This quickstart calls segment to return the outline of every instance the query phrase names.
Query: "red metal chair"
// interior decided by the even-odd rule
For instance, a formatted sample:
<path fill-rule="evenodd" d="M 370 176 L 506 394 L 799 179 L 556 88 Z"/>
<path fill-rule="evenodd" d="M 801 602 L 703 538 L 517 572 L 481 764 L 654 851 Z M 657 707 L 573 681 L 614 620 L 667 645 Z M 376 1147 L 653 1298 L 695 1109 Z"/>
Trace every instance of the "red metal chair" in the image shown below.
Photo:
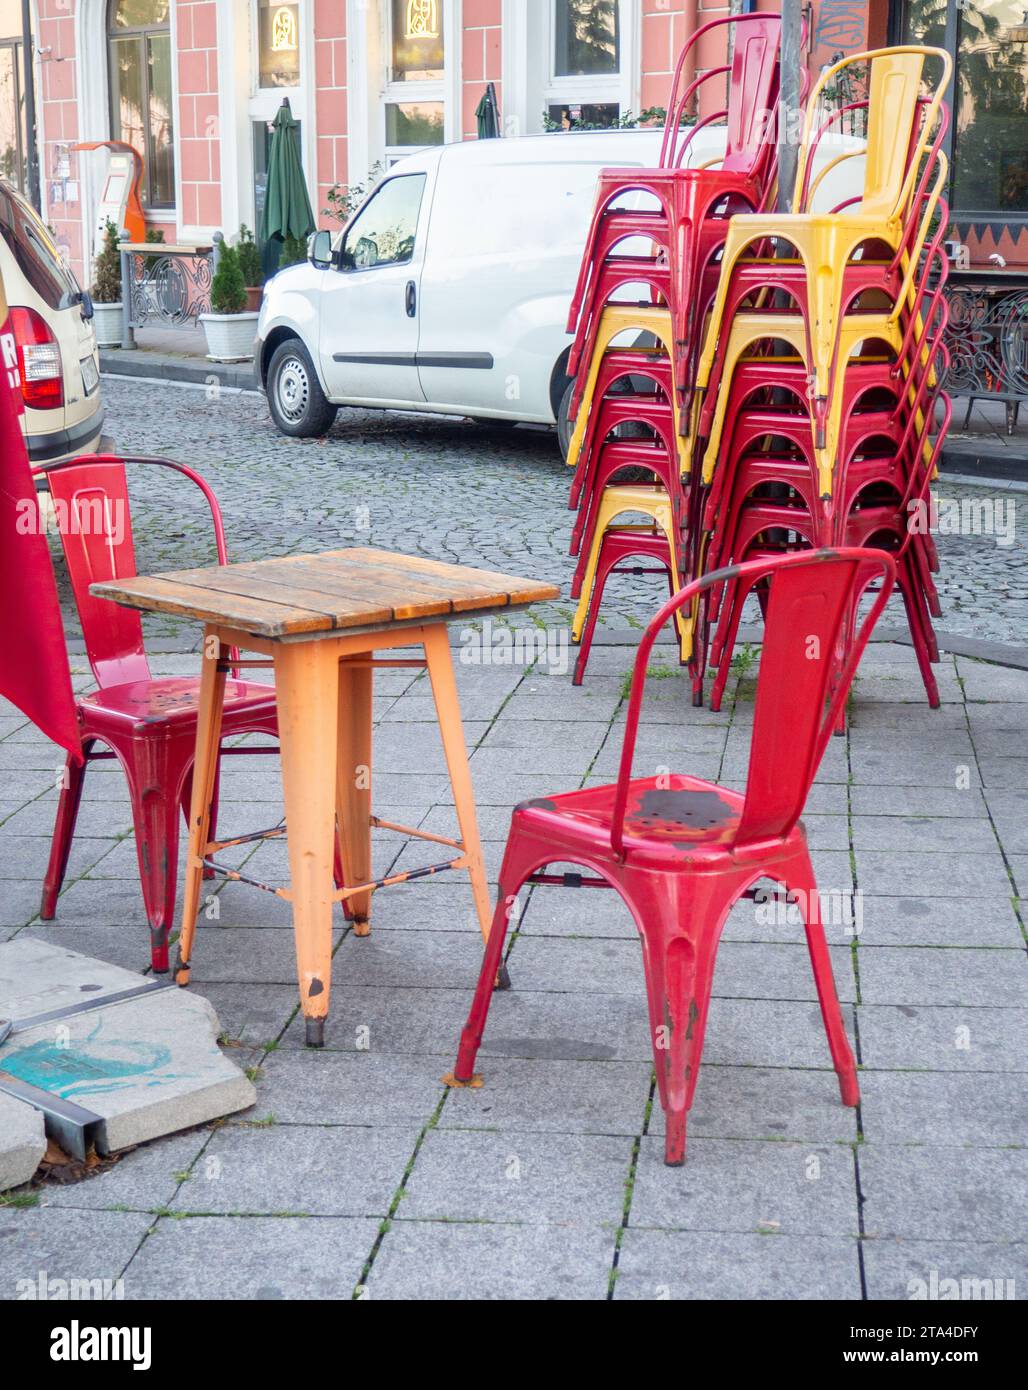
<path fill-rule="evenodd" d="M 844 1105 L 860 1102 L 856 1070 L 837 999 L 804 829 L 799 817 L 865 645 L 894 585 L 895 568 L 891 557 L 880 551 L 841 549 L 799 553 L 745 564 L 739 572 L 749 582 L 770 581 L 766 629 L 760 664 L 746 794 L 742 795 L 687 774 L 632 779 L 632 763 L 649 657 L 660 630 L 673 615 L 705 589 L 730 577 L 720 570 L 690 584 L 667 602 L 647 626 L 636 659 L 618 782 L 522 803 L 514 811 L 500 878 L 497 905 L 474 1000 L 461 1039 L 451 1084 L 470 1084 L 502 955 L 511 907 L 525 882 L 616 888 L 630 910 L 642 939 L 652 1044 L 660 1097 L 667 1118 L 665 1162 L 680 1165 L 685 1158 L 686 1122 L 698 1078 L 718 940 L 732 906 L 765 877 L 783 885 L 803 906 L 807 941 L 823 1019 Z M 840 667 L 835 658 L 856 596 L 880 575 L 880 588 Z M 539 871 L 552 863 L 581 865 L 596 876 L 548 875 Z"/>
<path fill-rule="evenodd" d="M 218 562 L 228 562 L 224 532 L 218 500 L 204 479 L 187 465 L 161 458 L 96 455 L 40 467 L 33 471 L 45 474 L 58 516 L 61 538 L 91 668 L 99 689 L 76 699 L 85 763 L 67 761 L 40 910 L 42 920 L 52 920 L 66 871 L 88 762 L 116 757 L 126 775 L 131 802 L 142 891 L 150 934 L 153 971 L 168 971 L 168 940 L 176 901 L 179 818 L 189 814 L 199 680 L 187 677 L 153 678 L 146 658 L 140 613 L 91 596 L 90 583 L 136 575 L 125 464 L 154 465 L 177 471 L 201 489 L 211 511 Z M 230 678 L 227 682 L 222 739 L 255 732 L 278 736 L 274 688 Z M 278 753 L 277 746 L 221 747 L 224 754 Z M 218 805 L 215 791 L 211 835 Z M 98 743 L 110 751 L 94 751 Z"/>

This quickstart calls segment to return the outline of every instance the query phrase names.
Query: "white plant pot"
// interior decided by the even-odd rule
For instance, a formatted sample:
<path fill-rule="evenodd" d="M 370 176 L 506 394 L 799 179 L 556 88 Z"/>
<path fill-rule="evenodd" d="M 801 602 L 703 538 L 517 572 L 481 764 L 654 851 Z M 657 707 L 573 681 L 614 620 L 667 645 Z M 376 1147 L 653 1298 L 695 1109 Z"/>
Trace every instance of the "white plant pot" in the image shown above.
<path fill-rule="evenodd" d="M 94 301 L 94 311 L 93 322 L 98 348 L 121 347 L 123 331 L 123 307 L 121 303 L 98 303 Z"/>
<path fill-rule="evenodd" d="M 244 312 L 236 314 L 200 314 L 199 321 L 203 324 L 208 348 L 207 358 L 219 362 L 238 362 L 252 359 L 258 316 L 257 312 Z"/>

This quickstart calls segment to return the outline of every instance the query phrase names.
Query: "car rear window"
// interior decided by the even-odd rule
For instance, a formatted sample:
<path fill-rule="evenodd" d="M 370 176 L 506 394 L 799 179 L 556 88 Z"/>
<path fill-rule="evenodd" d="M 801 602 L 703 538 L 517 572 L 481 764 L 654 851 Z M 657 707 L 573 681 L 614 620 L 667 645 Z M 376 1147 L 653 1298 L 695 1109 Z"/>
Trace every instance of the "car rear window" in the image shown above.
<path fill-rule="evenodd" d="M 0 183 L 0 233 L 24 277 L 44 302 L 52 309 L 66 308 L 78 301 L 80 290 L 76 280 L 57 254 L 42 226 L 31 211 L 11 189 Z"/>

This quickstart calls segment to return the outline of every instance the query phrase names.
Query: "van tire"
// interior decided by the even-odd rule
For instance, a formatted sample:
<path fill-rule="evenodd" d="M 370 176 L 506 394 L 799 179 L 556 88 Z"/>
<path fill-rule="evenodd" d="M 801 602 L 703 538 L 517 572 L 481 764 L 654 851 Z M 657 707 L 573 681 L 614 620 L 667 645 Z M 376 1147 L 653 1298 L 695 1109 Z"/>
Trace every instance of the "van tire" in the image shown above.
<path fill-rule="evenodd" d="M 283 342 L 275 349 L 268 368 L 266 389 L 270 412 L 278 429 L 288 436 L 305 438 L 325 436 L 335 419 L 338 410 L 324 395 L 311 359 L 301 339 L 294 337 Z"/>
<path fill-rule="evenodd" d="M 570 419 L 570 408 L 575 382 L 573 378 L 568 380 L 557 410 L 557 432 L 559 444 L 563 458 L 567 459 L 573 429 L 573 425 Z"/>

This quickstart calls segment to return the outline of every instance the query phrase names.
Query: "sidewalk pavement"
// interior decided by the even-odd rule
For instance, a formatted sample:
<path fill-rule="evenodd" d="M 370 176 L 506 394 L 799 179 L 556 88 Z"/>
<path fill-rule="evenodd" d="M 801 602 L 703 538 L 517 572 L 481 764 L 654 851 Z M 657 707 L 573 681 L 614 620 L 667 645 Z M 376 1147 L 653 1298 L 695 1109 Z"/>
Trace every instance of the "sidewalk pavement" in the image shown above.
<path fill-rule="evenodd" d="M 828 917 L 838 989 L 861 1067 L 861 1109 L 840 1106 L 800 927 L 743 903 L 725 928 L 685 1167 L 662 1165 L 662 1113 L 654 1091 L 639 948 L 629 915 L 614 895 L 535 888 L 510 946 L 511 992 L 496 995 L 481 1056 L 482 1090 L 445 1089 L 482 949 L 466 884 L 434 877 L 377 894 L 372 936 L 356 939 L 339 918 L 327 1049 L 303 1049 L 288 907 L 237 882 L 220 887 L 202 914 L 191 987 L 215 1004 L 230 1055 L 255 1076 L 259 1102 L 251 1113 L 138 1148 L 90 1179 L 17 1190 L 0 1209 L 0 1297 L 15 1297 L 20 1279 L 123 1279 L 126 1298 L 482 1298 L 909 1298 L 971 1279 L 978 1296 L 1025 1296 L 1028 1271 L 1020 1214 L 1025 1208 L 1025 907 L 1028 890 L 1028 673 L 949 655 L 938 668 L 943 708 L 927 710 L 910 649 L 882 642 L 870 648 L 857 680 L 850 732 L 830 745 L 804 817 Z M 35 918 L 56 801 L 56 751 L 8 705 L 0 709 L 0 938 L 37 937 L 141 970 L 149 956 L 122 774 L 106 763 L 90 770 L 67 883 L 54 924 Z M 597 648 L 584 689 L 539 669 L 459 665 L 458 675 L 490 877 L 495 878 L 514 801 L 614 777 L 625 718 L 625 687 L 633 646 Z M 753 653 L 743 654 L 723 713 L 692 709 L 680 669 L 655 658 L 635 764 L 640 775 L 664 765 L 742 786 L 752 709 Z M 424 675 L 376 673 L 376 813 L 447 834 L 453 811 Z M 223 777 L 221 828 L 229 834 L 272 824 L 281 815 L 277 759 L 233 759 Z M 431 862 L 433 849 L 376 832 L 377 870 Z M 248 852 L 246 872 L 271 883 L 285 879 L 284 846 L 271 842 Z M 193 672 L 195 655 L 160 656 L 159 674 Z"/>

